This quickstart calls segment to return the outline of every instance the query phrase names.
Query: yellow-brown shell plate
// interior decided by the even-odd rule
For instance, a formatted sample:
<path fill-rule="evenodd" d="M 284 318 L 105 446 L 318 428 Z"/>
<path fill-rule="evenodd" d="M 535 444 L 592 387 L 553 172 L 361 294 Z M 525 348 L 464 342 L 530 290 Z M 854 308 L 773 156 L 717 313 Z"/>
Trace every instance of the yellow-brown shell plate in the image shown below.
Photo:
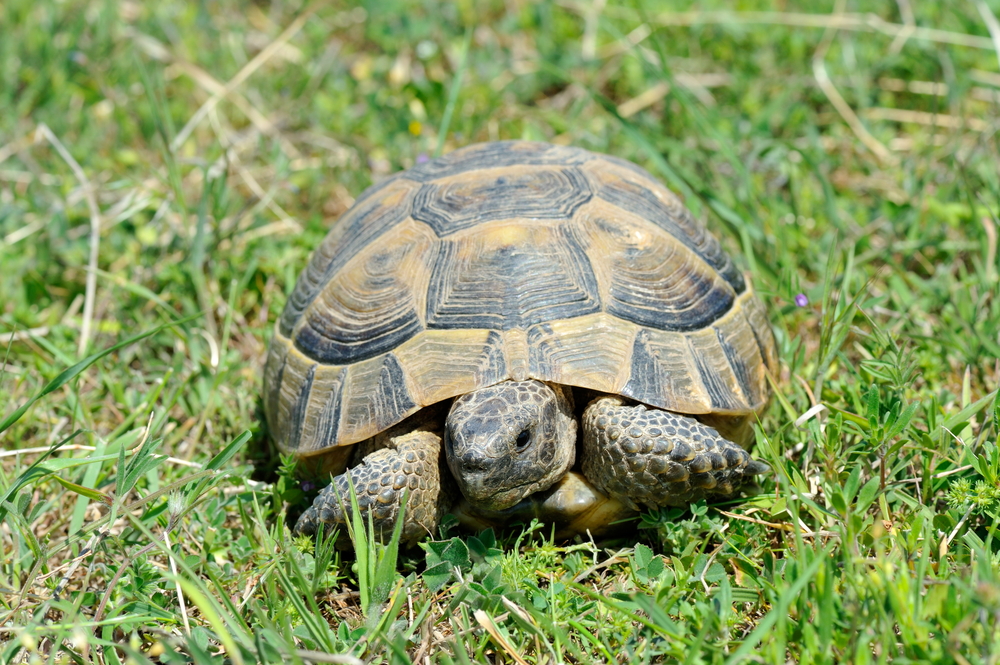
<path fill-rule="evenodd" d="M 532 378 L 628 396 L 646 404 L 688 414 L 748 415 L 764 407 L 769 395 L 764 369 L 776 367 L 774 340 L 761 303 L 717 242 L 664 187 L 642 169 L 625 161 L 577 149 L 530 142 L 478 144 L 415 167 L 367 190 L 329 233 L 301 275 L 276 327 L 265 370 L 265 412 L 279 448 L 305 455 L 366 439 L 430 404 L 505 380 Z"/>

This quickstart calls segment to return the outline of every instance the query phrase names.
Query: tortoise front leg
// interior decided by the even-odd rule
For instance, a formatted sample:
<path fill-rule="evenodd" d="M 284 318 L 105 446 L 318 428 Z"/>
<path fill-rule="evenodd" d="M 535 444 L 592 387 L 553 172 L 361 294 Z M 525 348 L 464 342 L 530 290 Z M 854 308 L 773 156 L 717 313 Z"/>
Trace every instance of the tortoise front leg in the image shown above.
<path fill-rule="evenodd" d="M 753 459 L 743 448 L 724 438 L 715 430 L 690 417 L 639 405 L 627 406 L 620 397 L 604 397 L 593 400 L 583 414 L 582 472 L 594 485 L 609 495 L 636 509 L 640 507 L 683 506 L 707 496 L 733 495 L 753 476 L 770 470 L 769 465 Z"/>
<path fill-rule="evenodd" d="M 390 537 L 399 513 L 403 493 L 409 490 L 401 539 L 404 543 L 412 543 L 436 531 L 444 506 L 440 469 L 441 437 L 430 431 L 417 431 L 390 439 L 387 447 L 366 455 L 361 463 L 334 478 L 330 485 L 322 490 L 309 509 L 302 514 L 294 528 L 295 533 L 313 534 L 320 523 L 330 525 L 345 523 L 350 503 L 349 476 L 357 495 L 358 503 L 366 522 L 369 513 L 376 533 L 384 542 Z"/>

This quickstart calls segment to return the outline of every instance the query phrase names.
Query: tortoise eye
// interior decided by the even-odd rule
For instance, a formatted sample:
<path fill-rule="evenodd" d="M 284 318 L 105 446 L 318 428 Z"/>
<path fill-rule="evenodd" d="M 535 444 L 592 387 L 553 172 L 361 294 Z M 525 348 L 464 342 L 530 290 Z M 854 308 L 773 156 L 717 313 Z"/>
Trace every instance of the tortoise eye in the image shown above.
<path fill-rule="evenodd" d="M 531 441 L 531 432 L 528 428 L 519 433 L 517 437 L 515 442 L 518 452 L 521 452 L 527 448 Z"/>

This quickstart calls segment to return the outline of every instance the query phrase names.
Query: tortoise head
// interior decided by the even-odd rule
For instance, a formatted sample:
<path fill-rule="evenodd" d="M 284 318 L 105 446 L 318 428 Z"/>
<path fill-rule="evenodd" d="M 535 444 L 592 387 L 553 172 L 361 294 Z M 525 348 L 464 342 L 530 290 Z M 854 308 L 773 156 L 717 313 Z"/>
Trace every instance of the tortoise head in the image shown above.
<path fill-rule="evenodd" d="M 476 508 L 498 511 L 511 507 L 530 494 L 547 489 L 564 476 L 575 460 L 576 429 L 571 396 L 567 389 L 533 380 L 507 381 L 463 395 L 454 402 L 447 418 L 445 430 L 445 448 L 448 464 L 464 496 Z"/>

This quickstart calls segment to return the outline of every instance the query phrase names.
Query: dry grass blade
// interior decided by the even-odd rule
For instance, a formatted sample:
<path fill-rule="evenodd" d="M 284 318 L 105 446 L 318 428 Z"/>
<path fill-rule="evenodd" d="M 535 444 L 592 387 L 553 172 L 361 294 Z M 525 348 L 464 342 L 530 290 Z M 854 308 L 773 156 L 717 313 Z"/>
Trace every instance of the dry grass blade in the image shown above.
<path fill-rule="evenodd" d="M 727 85 L 731 83 L 732 76 L 724 72 L 699 74 L 691 74 L 679 71 L 675 76 L 677 83 L 689 91 L 701 102 L 707 106 L 715 105 L 715 100 L 708 89 Z M 617 108 L 618 113 L 624 118 L 630 117 L 663 99 L 670 92 L 670 84 L 665 81 L 660 81 L 636 96 L 620 104 Z"/>
<path fill-rule="evenodd" d="M 25 448 L 0 451 L 0 458 L 17 457 L 25 455 L 41 454 L 51 451 L 51 446 Z M 93 452 L 98 449 L 94 446 L 79 444 L 69 444 L 60 447 L 60 452 L 76 451 Z M 203 465 L 199 463 L 168 456 L 165 461 L 181 466 L 199 469 L 203 468 Z M 130 455 L 135 454 L 135 450 L 130 450 L 125 454 Z"/>
<path fill-rule="evenodd" d="M 969 70 L 969 75 L 972 80 L 988 85 L 996 87 L 1000 87 L 1000 74 L 976 69 Z"/>
<path fill-rule="evenodd" d="M 929 81 L 907 80 L 896 78 L 882 77 L 878 79 L 878 86 L 884 90 L 896 92 L 910 92 L 916 94 L 920 94 L 938 96 L 947 96 L 949 87 L 946 83 Z"/>
<path fill-rule="evenodd" d="M 85 291 L 85 298 L 80 338 L 78 346 L 78 357 L 82 357 L 86 351 L 90 338 L 96 293 L 97 267 L 99 252 L 101 225 L 101 217 L 93 187 L 80 165 L 46 124 L 40 123 L 36 130 L 36 141 L 42 137 L 53 146 L 64 161 L 70 166 L 81 185 L 90 213 L 91 230 L 88 268 Z"/>
<path fill-rule="evenodd" d="M 34 142 L 34 138 L 31 133 L 28 134 L 5 145 L 0 148 L 0 163 L 2 163 L 12 156 L 31 146 Z"/>
<path fill-rule="evenodd" d="M 729 24 L 740 25 L 757 24 L 793 27 L 832 29 L 879 33 L 897 39 L 903 34 L 909 39 L 935 42 L 986 50 L 994 49 L 993 40 L 989 38 L 944 30 L 886 22 L 875 14 L 842 12 L 834 14 L 827 14 L 800 12 L 708 10 L 710 11 L 665 12 L 653 18 L 652 22 L 661 26 L 725 25 Z M 604 12 L 613 17 L 631 18 L 634 14 L 626 8 L 608 8 Z M 582 15 L 587 11 L 580 3 L 563 0 L 556 3 Z"/>
<path fill-rule="evenodd" d="M 103 530 L 93 533 L 85 546 L 70 562 L 66 571 L 53 591 L 52 600 L 58 600 L 72 579 L 75 572 L 83 560 L 93 554 L 98 543 L 107 535 L 106 531 Z M 30 587 L 31 581 L 30 579 L 26 581 L 21 593 L 23 598 Z"/>
<path fill-rule="evenodd" d="M 597 39 L 600 16 L 606 5 L 606 0 L 593 0 L 585 16 L 585 26 L 584 33 L 581 40 L 581 53 L 583 58 L 589 60 L 593 59 L 597 52 Z"/>
<path fill-rule="evenodd" d="M 643 23 L 622 38 L 616 41 L 602 47 L 598 52 L 599 57 L 604 58 L 609 58 L 630 51 L 638 45 L 652 34 L 652 30 L 647 24 Z"/>
<path fill-rule="evenodd" d="M 911 5 L 909 0 L 896 0 L 904 26 L 896 36 L 893 41 L 888 51 L 894 55 L 899 53 L 916 30 L 916 19 Z"/>
<path fill-rule="evenodd" d="M 629 548 L 619 550 L 616 554 L 603 561 L 593 565 L 576 575 L 573 580 L 574 583 L 580 583 L 592 574 L 598 571 L 611 566 L 628 561 L 628 556 Z"/>
<path fill-rule="evenodd" d="M 915 94 L 943 97 L 947 96 L 949 92 L 949 87 L 946 83 L 940 82 L 913 80 L 908 81 L 896 78 L 883 77 L 878 79 L 878 86 L 884 90 L 895 92 L 907 92 Z M 975 85 L 970 92 L 970 97 L 975 100 L 996 104 L 1000 104 L 1000 91 Z M 996 86 L 1000 80 L 1000 75 L 972 70 L 968 74 L 970 79 Z"/>
<path fill-rule="evenodd" d="M 48 334 L 50 329 L 47 325 L 41 327 L 7 333 L 0 335 L 0 345 L 6 345 L 12 342 L 37 337 L 42 337 Z"/>
<path fill-rule="evenodd" d="M 309 650 L 296 650 L 296 655 L 304 661 L 308 662 L 329 664 L 336 665 L 361 665 L 365 662 L 356 657 L 343 654 L 333 654 Z"/>
<path fill-rule="evenodd" d="M 717 103 L 708 88 L 729 84 L 731 77 L 726 73 L 714 74 L 695 75 L 684 73 L 678 73 L 676 76 L 677 83 L 684 87 L 696 97 L 701 103 L 707 106 L 713 106 Z"/>
<path fill-rule="evenodd" d="M 222 126 L 218 115 L 213 112 L 210 116 L 213 128 L 220 142 L 224 146 L 226 151 L 225 156 L 231 166 L 235 168 L 241 179 L 258 199 L 258 203 L 254 206 L 254 210 L 264 207 L 268 208 L 279 218 L 282 228 L 286 228 L 291 231 L 301 231 L 301 225 L 296 221 L 279 205 L 273 200 L 276 189 L 266 191 L 249 170 L 243 165 L 239 155 L 239 146 L 231 140 L 230 135 Z M 220 167 L 222 166 L 220 158 Z"/>
<path fill-rule="evenodd" d="M 876 155 L 883 164 L 894 165 L 899 162 L 888 148 L 879 141 L 868 131 L 852 108 L 841 95 L 830 78 L 825 65 L 825 56 L 837 32 L 837 17 L 841 14 L 846 3 L 842 0 L 838 0 L 834 13 L 830 17 L 829 25 L 812 59 L 814 75 L 818 84 L 834 107 L 858 138 L 870 151 Z"/>
<path fill-rule="evenodd" d="M 771 522 L 754 518 L 749 516 L 718 509 L 718 512 L 726 517 L 760 525 L 784 531 L 795 531 L 795 528 L 792 524 Z"/>
<path fill-rule="evenodd" d="M 955 129 L 967 128 L 979 132 L 989 131 L 990 124 L 979 118 L 966 118 L 944 114 L 940 114 L 904 109 L 877 107 L 864 110 L 865 117 L 874 120 L 885 120 L 903 123 L 909 123 Z"/>
<path fill-rule="evenodd" d="M 505 636 L 501 633 L 491 617 L 482 610 L 476 609 L 473 614 L 477 622 L 491 637 L 497 645 L 507 653 L 507 655 L 520 665 L 529 665 L 527 661 L 521 656 Z"/>
<path fill-rule="evenodd" d="M 908 28 L 905 24 L 890 23 L 873 14 L 839 12 L 832 14 L 755 11 L 691 11 L 693 12 L 664 13 L 653 19 L 656 24 L 666 26 L 687 26 L 703 24 L 761 24 L 871 32 L 877 32 L 895 38 L 904 32 L 910 32 L 910 38 L 921 40 L 989 50 L 994 48 L 991 39 L 968 34 L 923 27 Z"/>
<path fill-rule="evenodd" d="M 9 246 L 14 244 L 30 236 L 45 227 L 45 222 L 39 219 L 24 226 L 6 235 L 2 240 L 2 244 Z"/>
<path fill-rule="evenodd" d="M 998 236 L 995 221 L 989 217 L 983 217 L 981 221 L 987 236 L 987 252 L 985 264 L 986 268 L 986 278 L 990 283 L 995 282 L 997 278 L 996 263 Z"/>
<path fill-rule="evenodd" d="M 998 62 L 1000 62 L 1000 23 L 990 8 L 984 0 L 976 0 L 976 6 L 986 25 L 991 37 L 993 48 L 997 54 Z"/>
<path fill-rule="evenodd" d="M 182 619 L 185 634 L 190 635 L 191 631 L 190 621 L 187 608 L 182 586 L 179 581 L 179 577 L 175 557 L 169 535 L 169 531 L 165 531 L 163 535 L 167 551 L 170 552 L 169 559 L 169 565 L 171 573 L 175 579 L 175 587 L 177 595 L 178 609 Z"/>
<path fill-rule="evenodd" d="M 149 56 L 161 62 L 170 63 L 190 78 L 208 93 L 230 99 L 235 105 L 260 132 L 277 139 L 284 153 L 291 159 L 296 159 L 302 156 L 300 152 L 279 130 L 273 122 L 249 102 L 246 97 L 236 90 L 230 89 L 197 65 L 174 55 L 161 42 L 130 27 L 127 33 L 138 47 Z"/>
<path fill-rule="evenodd" d="M 627 118 L 652 105 L 664 98 L 670 92 L 670 84 L 662 80 L 638 95 L 620 104 L 617 108 L 618 114 L 625 118 Z"/>
<path fill-rule="evenodd" d="M 176 151 L 188 138 L 195 128 L 229 93 L 240 85 L 265 63 L 278 53 L 289 40 L 302 29 L 308 19 L 313 15 L 315 8 L 311 8 L 305 11 L 288 26 L 281 34 L 250 61 L 231 79 L 225 84 L 224 89 L 216 93 L 199 108 L 170 144 L 171 151 Z"/>

